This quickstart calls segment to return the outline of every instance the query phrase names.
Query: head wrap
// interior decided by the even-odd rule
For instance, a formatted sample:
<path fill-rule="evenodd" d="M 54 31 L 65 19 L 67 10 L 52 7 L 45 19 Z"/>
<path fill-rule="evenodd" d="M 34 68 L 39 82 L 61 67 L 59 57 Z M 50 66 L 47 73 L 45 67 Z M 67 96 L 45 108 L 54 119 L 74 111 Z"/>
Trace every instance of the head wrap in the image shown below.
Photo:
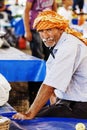
<path fill-rule="evenodd" d="M 55 28 L 55 27 L 63 30 L 67 33 L 71 34 L 75 36 L 85 43 L 87 46 L 87 39 L 83 38 L 83 35 L 79 32 L 75 30 L 70 28 L 69 25 L 69 21 L 65 19 L 65 18 L 54 11 L 49 10 L 45 10 L 47 11 L 44 11 L 40 13 L 39 14 L 35 20 L 33 26 L 34 29 L 35 27 L 37 31 L 48 29 Z"/>
<path fill-rule="evenodd" d="M 67 21 L 66 19 L 55 12 L 54 11 L 46 10 L 48 11 L 44 11 L 39 14 L 35 20 L 34 23 L 33 27 L 37 29 L 37 31 L 45 29 L 50 29 L 55 27 L 65 30 L 66 26 L 67 27 L 69 23 L 68 19 Z"/>

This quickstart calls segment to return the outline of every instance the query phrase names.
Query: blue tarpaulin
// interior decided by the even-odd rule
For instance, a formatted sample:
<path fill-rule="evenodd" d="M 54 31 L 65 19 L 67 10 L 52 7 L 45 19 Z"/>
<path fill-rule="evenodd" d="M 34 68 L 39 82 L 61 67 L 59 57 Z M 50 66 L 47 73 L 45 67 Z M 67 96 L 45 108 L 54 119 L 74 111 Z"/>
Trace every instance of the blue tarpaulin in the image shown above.
<path fill-rule="evenodd" d="M 46 117 L 42 118 L 38 118 L 31 120 L 12 120 L 10 127 L 10 130 L 16 130 L 13 128 L 17 128 L 17 130 L 75 130 L 75 127 L 77 123 L 84 123 L 84 124 L 86 127 L 87 129 L 87 120 L 85 119 L 81 119 L 67 118 L 51 118 L 53 117 L 49 118 Z"/>
<path fill-rule="evenodd" d="M 23 18 L 13 18 L 10 22 L 12 27 L 14 27 L 14 32 L 16 36 L 24 36 L 25 32 L 23 20 Z"/>
<path fill-rule="evenodd" d="M 8 104 L 5 105 L 1 107 L 0 108 L 0 115 L 7 117 L 11 119 L 10 130 L 75 130 L 75 127 L 77 123 L 84 123 L 87 129 L 87 119 L 83 119 L 69 118 L 55 118 L 51 117 L 47 118 L 49 117 L 37 118 L 30 120 L 16 120 L 12 119 L 12 115 L 16 113 L 16 111 Z"/>

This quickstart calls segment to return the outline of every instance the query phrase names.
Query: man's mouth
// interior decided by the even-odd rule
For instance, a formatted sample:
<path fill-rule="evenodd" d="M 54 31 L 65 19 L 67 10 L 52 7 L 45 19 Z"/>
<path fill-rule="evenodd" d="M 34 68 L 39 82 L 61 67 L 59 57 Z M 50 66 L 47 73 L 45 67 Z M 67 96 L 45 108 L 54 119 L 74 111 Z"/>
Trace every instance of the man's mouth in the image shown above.
<path fill-rule="evenodd" d="M 53 42 L 53 38 L 46 38 L 48 39 L 43 39 L 43 42 L 46 42 L 44 43 L 49 42 Z"/>

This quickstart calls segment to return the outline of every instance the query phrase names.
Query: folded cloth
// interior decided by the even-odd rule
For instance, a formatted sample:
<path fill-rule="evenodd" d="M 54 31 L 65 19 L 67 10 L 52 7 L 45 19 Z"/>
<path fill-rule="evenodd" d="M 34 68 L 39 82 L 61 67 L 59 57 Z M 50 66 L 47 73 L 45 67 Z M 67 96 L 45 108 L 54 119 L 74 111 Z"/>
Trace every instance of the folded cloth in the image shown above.
<path fill-rule="evenodd" d="M 0 106 L 2 106 L 8 101 L 9 97 L 9 92 L 11 89 L 11 87 L 9 83 L 6 79 L 1 73 L 0 76 Z"/>
<path fill-rule="evenodd" d="M 0 48 L 9 48 L 10 46 L 8 42 L 3 38 L 0 38 Z"/>

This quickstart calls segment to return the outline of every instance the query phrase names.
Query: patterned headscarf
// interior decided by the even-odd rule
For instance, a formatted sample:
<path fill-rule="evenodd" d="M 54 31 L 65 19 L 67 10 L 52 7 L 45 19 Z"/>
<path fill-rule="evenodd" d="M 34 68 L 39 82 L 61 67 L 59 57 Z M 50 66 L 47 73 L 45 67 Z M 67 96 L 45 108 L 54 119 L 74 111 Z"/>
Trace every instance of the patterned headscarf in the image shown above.
<path fill-rule="evenodd" d="M 53 11 L 49 10 L 45 11 L 44 11 L 39 14 L 35 20 L 33 26 L 34 29 L 35 27 L 37 31 L 44 30 L 44 29 L 48 29 L 55 28 L 55 27 L 63 30 L 66 32 L 75 36 L 85 43 L 87 46 L 87 39 L 83 38 L 83 35 L 79 32 L 75 30 L 70 28 L 69 25 L 69 21 L 64 18 L 64 17 Z"/>

